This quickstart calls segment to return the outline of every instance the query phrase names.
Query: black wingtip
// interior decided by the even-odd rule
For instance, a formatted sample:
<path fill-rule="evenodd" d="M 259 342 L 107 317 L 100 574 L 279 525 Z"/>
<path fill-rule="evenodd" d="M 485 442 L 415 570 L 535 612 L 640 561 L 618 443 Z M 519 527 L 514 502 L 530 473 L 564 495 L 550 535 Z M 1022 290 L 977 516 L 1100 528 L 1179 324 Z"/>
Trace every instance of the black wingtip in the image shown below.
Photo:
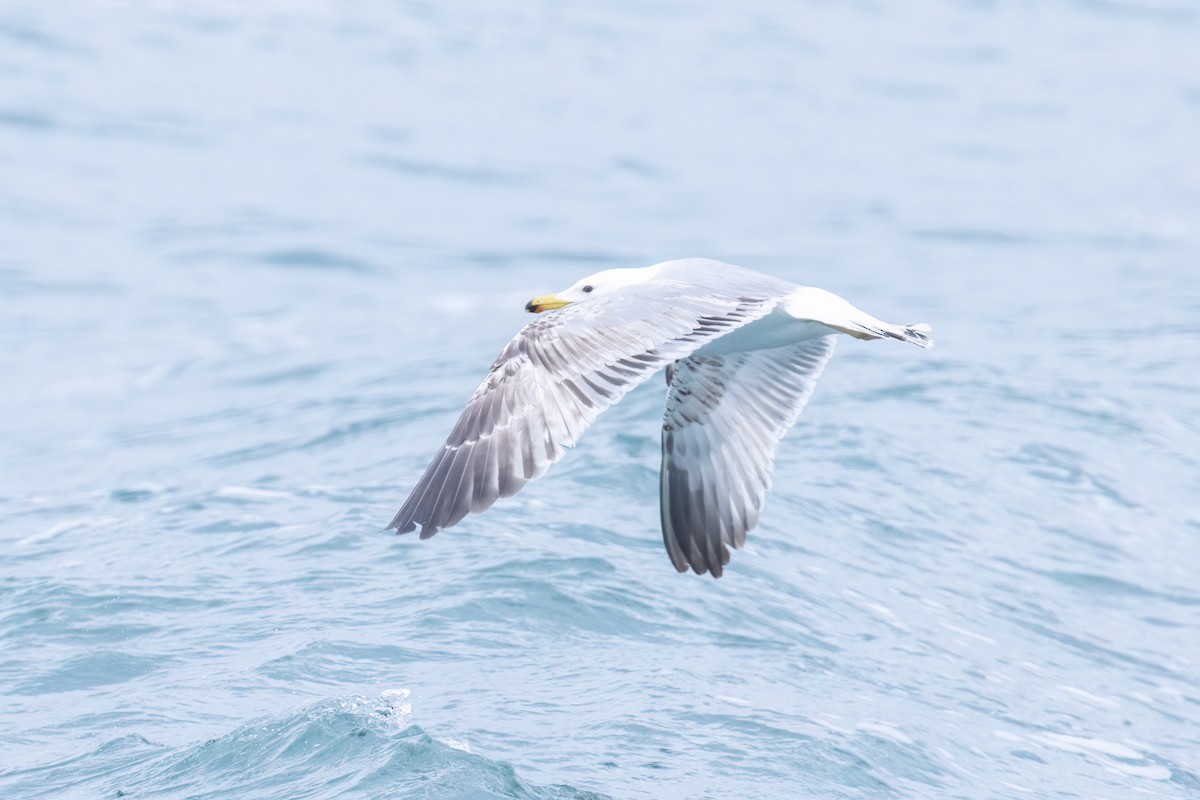
<path fill-rule="evenodd" d="M 932 337 L 930 335 L 932 328 L 928 324 L 922 323 L 911 325 L 904 327 L 905 340 L 925 349 L 931 349 L 934 345 Z"/>
<path fill-rule="evenodd" d="M 408 533 L 416 530 L 416 524 L 410 520 L 406 522 L 402 521 L 398 514 L 384 530 L 395 530 L 397 535 Z"/>
<path fill-rule="evenodd" d="M 707 571 L 713 579 L 719 579 L 723 573 L 723 566 L 721 563 L 713 562 L 707 565 Z M 698 574 L 704 574 L 704 570 L 699 570 Z"/>

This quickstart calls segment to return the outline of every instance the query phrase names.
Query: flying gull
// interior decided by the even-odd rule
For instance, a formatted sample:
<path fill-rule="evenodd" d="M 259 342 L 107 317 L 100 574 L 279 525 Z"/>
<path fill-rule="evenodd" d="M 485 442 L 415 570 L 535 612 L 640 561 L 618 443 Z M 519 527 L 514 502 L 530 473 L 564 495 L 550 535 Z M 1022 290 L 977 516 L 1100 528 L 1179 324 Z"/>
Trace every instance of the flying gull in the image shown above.
<path fill-rule="evenodd" d="M 929 325 L 891 325 L 866 314 L 830 292 L 708 259 L 681 259 L 641 268 L 605 270 L 580 280 L 565 291 L 532 299 L 525 308 L 540 315 L 510 340 L 467 405 L 445 443 L 390 524 L 401 534 L 420 528 L 422 540 L 515 493 L 558 461 L 603 411 L 664 367 L 668 386 L 663 423 L 660 486 L 661 521 L 665 545 L 675 569 L 720 577 L 733 549 L 740 547 L 762 512 L 778 443 L 802 412 L 841 332 L 859 339 L 895 339 L 930 348 Z"/>

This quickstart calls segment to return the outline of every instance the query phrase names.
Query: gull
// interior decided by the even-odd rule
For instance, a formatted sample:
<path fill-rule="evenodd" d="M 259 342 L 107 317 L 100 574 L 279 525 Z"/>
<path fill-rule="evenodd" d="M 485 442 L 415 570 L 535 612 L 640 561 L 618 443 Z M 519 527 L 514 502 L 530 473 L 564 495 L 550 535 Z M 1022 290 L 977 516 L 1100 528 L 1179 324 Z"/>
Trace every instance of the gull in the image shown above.
<path fill-rule="evenodd" d="M 692 257 L 639 268 L 608 269 L 583 278 L 564 291 L 531 299 L 525 309 L 538 315 L 503 348 L 442 447 L 388 527 L 404 533 L 420 529 L 421 540 L 491 506 L 498 498 L 511 496 L 558 461 L 605 409 L 664 367 L 668 389 L 663 419 L 660 488 L 661 527 L 667 552 L 675 569 L 720 577 L 733 549 L 741 547 L 762 512 L 779 441 L 802 413 L 841 333 L 859 339 L 891 339 L 931 348 L 928 324 L 896 325 L 874 318 L 835 294 L 717 261 Z"/>

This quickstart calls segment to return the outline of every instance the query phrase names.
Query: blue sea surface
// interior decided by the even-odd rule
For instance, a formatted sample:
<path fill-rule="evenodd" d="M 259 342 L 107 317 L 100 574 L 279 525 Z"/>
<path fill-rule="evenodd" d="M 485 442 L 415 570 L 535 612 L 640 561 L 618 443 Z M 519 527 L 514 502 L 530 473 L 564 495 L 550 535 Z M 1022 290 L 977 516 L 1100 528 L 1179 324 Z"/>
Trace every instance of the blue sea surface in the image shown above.
<path fill-rule="evenodd" d="M 1200 784 L 1200 6 L 1186 0 L 608 2 L 329 0 L 6 0 L 0 4 L 0 790 L 2 798 L 279 798 L 1197 798 Z M 891 342 L 843 340 L 803 418 L 781 447 L 765 515 L 720 579 L 675 574 L 660 541 L 657 483 L 663 382 L 655 378 L 604 415 L 565 460 L 519 495 L 427 541 L 383 531 L 501 347 L 528 319 L 523 303 L 595 271 L 688 256 L 713 257 L 834 291 L 881 319 L 932 323 L 938 347 L 928 352 Z"/>

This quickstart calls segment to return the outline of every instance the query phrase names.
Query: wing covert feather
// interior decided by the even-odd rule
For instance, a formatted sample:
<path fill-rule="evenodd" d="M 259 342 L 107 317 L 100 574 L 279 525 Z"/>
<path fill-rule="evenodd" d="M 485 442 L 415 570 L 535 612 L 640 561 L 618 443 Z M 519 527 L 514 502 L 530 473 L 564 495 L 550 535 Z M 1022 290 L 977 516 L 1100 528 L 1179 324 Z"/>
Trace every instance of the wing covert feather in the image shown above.
<path fill-rule="evenodd" d="M 482 512 L 501 497 L 510 496 L 541 475 L 575 443 L 601 412 L 664 366 L 686 357 L 706 342 L 769 313 L 779 301 L 773 296 L 724 296 L 679 283 L 667 286 L 660 280 L 653 287 L 635 286 L 544 314 L 525 326 L 506 346 L 454 425 L 450 435 L 389 526 L 403 533 L 420 527 L 422 539 L 460 521 L 466 514 Z"/>

